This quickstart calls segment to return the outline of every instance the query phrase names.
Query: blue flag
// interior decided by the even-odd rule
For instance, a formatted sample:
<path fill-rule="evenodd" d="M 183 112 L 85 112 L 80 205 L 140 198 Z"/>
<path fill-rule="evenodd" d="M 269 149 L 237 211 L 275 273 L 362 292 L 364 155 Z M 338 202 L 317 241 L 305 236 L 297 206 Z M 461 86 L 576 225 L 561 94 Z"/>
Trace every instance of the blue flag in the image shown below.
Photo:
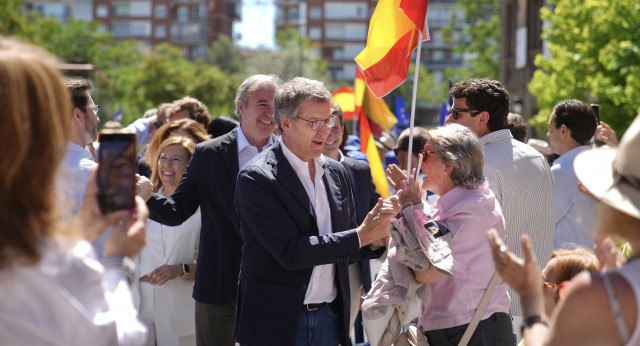
<path fill-rule="evenodd" d="M 118 111 L 111 116 L 112 119 L 116 121 L 121 122 L 123 117 L 123 109 L 122 107 L 118 109 Z"/>
<path fill-rule="evenodd" d="M 395 101 L 395 115 L 397 119 L 397 123 L 390 129 L 390 133 L 396 140 L 400 133 L 406 128 L 410 127 L 410 120 L 406 109 L 405 100 L 400 96 L 396 94 Z"/>
<path fill-rule="evenodd" d="M 438 126 L 443 126 L 445 123 L 447 115 L 448 117 L 449 111 L 449 110 L 446 102 L 443 101 L 442 104 Z"/>

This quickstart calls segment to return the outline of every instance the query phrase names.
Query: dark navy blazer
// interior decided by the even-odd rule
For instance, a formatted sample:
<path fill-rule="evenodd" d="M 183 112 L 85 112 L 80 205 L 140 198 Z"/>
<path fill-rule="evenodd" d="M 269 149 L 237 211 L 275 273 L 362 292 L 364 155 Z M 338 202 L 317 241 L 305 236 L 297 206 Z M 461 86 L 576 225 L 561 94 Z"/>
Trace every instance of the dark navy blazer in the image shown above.
<path fill-rule="evenodd" d="M 224 306 L 237 297 L 237 282 L 240 265 L 242 239 L 240 235 L 239 222 L 233 203 L 239 163 L 237 149 L 237 128 L 226 135 L 198 144 L 179 185 L 173 195 L 169 198 L 154 194 L 147 204 L 150 210 L 151 219 L 167 225 L 179 225 L 192 215 L 201 206 L 202 226 L 194 285 L 193 298 L 199 302 Z"/>
<path fill-rule="evenodd" d="M 239 343 L 250 345 L 295 345 L 299 317 L 314 266 L 336 262 L 335 284 L 339 292 L 335 302 L 338 311 L 340 343 L 347 346 L 350 299 L 349 294 L 348 262 L 378 257 L 384 252 L 385 248 L 372 251 L 368 246 L 360 249 L 352 194 L 348 175 L 344 167 L 336 161 L 328 159 L 322 167 L 324 171 L 323 179 L 327 192 L 331 212 L 332 234 L 320 237 L 314 209 L 300 180 L 284 155 L 280 140 L 270 148 L 254 158 L 239 173 L 236 190 L 235 202 L 240 219 L 243 240 L 242 261 L 238 289 L 238 298 L 234 336 Z"/>

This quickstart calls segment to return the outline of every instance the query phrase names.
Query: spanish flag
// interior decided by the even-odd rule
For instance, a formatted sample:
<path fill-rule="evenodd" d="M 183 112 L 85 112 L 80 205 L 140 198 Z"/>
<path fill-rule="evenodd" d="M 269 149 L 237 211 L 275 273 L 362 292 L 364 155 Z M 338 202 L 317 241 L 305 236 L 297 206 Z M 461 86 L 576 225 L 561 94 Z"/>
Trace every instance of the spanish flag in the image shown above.
<path fill-rule="evenodd" d="M 357 120 L 357 116 L 355 115 L 354 108 L 355 107 L 354 92 L 353 88 L 349 87 L 340 87 L 332 93 L 333 97 L 333 101 L 339 105 L 342 110 L 344 120 Z"/>
<path fill-rule="evenodd" d="M 368 91 L 365 85 L 362 72 L 357 68 L 354 92 L 355 98 L 355 113 L 358 117 L 360 121 L 360 136 L 361 152 L 365 153 L 369 162 L 372 176 L 377 192 L 384 198 L 390 197 L 390 192 L 380 157 L 374 141 L 366 111 L 363 103 L 365 96 Z M 373 99 L 384 103 L 384 100 Z"/>
<path fill-rule="evenodd" d="M 429 39 L 425 21 L 427 10 L 428 0 L 379 0 L 370 22 L 366 48 L 354 59 L 364 72 L 365 80 L 368 87 L 378 99 L 386 95 L 406 80 L 412 52 L 418 44 L 419 32 L 423 31 L 423 42 Z"/>

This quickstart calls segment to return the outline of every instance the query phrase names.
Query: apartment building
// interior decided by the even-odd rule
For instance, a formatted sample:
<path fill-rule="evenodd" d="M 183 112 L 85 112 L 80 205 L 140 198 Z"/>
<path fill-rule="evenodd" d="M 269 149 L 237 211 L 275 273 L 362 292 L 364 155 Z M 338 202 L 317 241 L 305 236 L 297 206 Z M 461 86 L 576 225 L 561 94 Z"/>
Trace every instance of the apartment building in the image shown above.
<path fill-rule="evenodd" d="M 163 42 L 167 42 L 181 47 L 185 56 L 190 59 L 201 58 L 205 56 L 207 47 L 221 34 L 232 36 L 233 23 L 240 19 L 239 5 L 241 0 L 76 0 L 24 0 L 24 9 L 36 11 L 63 21 L 71 17 L 83 20 L 96 20 L 103 23 L 103 30 L 110 31 L 116 40 L 135 39 L 148 46 L 153 46 Z"/>

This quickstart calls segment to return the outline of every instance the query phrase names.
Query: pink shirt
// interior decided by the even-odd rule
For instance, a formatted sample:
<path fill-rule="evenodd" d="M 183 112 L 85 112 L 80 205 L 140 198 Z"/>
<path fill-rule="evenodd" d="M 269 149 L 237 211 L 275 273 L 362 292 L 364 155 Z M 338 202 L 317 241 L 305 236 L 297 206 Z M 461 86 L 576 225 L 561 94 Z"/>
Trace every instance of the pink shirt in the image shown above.
<path fill-rule="evenodd" d="M 468 324 L 473 316 L 495 270 L 487 234 L 488 229 L 495 228 L 504 240 L 505 236 L 505 224 L 501 209 L 492 192 L 485 188 L 470 190 L 460 187 L 456 187 L 440 197 L 436 204 L 431 206 L 433 220 L 443 222 L 449 229 L 452 235 L 452 253 L 454 261 L 454 276 L 448 276 L 431 284 L 429 297 L 423 307 L 422 316 L 423 329 L 427 331 L 448 328 Z M 507 292 L 508 286 L 500 278 L 489 303 L 481 319 L 485 319 L 497 312 L 509 313 L 510 300 Z"/>

